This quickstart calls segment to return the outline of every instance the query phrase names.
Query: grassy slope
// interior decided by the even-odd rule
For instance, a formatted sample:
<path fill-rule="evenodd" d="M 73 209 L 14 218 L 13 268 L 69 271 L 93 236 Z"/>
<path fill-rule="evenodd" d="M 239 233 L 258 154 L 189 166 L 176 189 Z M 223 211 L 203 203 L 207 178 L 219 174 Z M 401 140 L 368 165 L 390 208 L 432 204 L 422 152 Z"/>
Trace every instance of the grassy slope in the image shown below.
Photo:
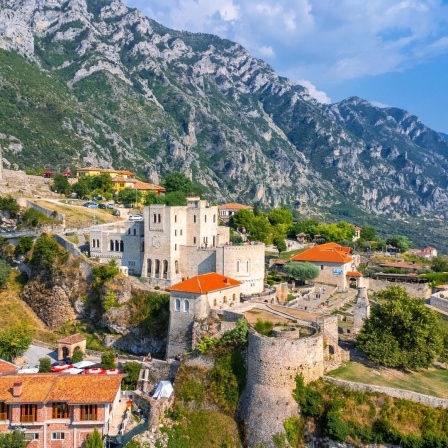
<path fill-rule="evenodd" d="M 443 398 L 448 398 L 448 370 L 433 368 L 417 372 L 407 373 L 398 370 L 390 369 L 374 369 L 363 364 L 349 361 L 345 366 L 328 373 L 329 376 L 355 382 L 365 383 L 375 385 L 409 390 L 428 395 L 431 395 Z"/>

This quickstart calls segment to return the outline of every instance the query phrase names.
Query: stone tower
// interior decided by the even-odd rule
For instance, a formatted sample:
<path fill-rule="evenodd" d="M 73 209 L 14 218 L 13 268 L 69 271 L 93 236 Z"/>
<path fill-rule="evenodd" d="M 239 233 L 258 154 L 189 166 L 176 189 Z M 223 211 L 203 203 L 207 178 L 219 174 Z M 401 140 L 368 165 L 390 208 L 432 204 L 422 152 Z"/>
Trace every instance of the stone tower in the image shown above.
<path fill-rule="evenodd" d="M 370 317 L 370 305 L 367 294 L 367 287 L 359 287 L 356 302 L 354 306 L 354 316 L 353 333 L 358 334 L 362 328 L 364 324 L 364 320 Z"/>

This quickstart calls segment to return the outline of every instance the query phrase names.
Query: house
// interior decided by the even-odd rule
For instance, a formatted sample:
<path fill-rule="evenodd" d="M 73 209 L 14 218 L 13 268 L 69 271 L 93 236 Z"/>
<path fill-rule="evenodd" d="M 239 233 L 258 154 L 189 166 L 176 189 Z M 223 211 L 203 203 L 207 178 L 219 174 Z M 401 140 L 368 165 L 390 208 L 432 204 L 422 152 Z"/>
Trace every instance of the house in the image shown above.
<path fill-rule="evenodd" d="M 421 251 L 417 252 L 417 255 L 423 258 L 431 259 L 435 257 L 437 257 L 437 249 L 433 247 L 427 247 Z"/>
<path fill-rule="evenodd" d="M 230 308 L 240 302 L 240 286 L 242 282 L 223 275 L 213 272 L 200 275 L 188 279 L 184 279 L 179 283 L 167 288 L 170 294 L 170 318 L 167 349 L 167 358 L 177 355 L 191 349 L 191 341 L 192 337 L 191 330 L 193 323 L 195 319 L 206 319 L 210 314 L 211 310 L 221 310 Z"/>
<path fill-rule="evenodd" d="M 251 206 L 246 205 L 237 203 L 229 203 L 227 204 L 219 205 L 218 207 L 219 215 L 220 219 L 226 222 L 230 219 L 230 217 L 241 210 L 246 210 L 253 211 L 253 207 Z"/>
<path fill-rule="evenodd" d="M 78 178 L 103 174 L 109 174 L 113 178 L 119 176 L 126 178 L 134 178 L 134 173 L 125 170 L 105 169 L 93 167 L 89 167 L 87 168 L 81 168 L 76 170 L 76 175 Z"/>
<path fill-rule="evenodd" d="M 0 375 L 9 374 L 16 372 L 19 370 L 19 367 L 14 364 L 2 359 L 0 359 Z"/>
<path fill-rule="evenodd" d="M 335 243 L 327 243 L 325 244 L 317 245 L 292 257 L 290 261 L 309 262 L 319 267 L 319 275 L 316 279 L 316 282 L 332 285 L 345 290 L 349 285 L 352 278 L 356 278 L 352 275 L 348 276 L 348 273 L 356 272 L 356 268 L 359 263 L 359 256 L 350 256 L 351 248 L 342 246 Z"/>
<path fill-rule="evenodd" d="M 161 186 L 148 183 L 136 179 L 130 178 L 125 177 L 121 175 L 112 178 L 112 182 L 114 190 L 118 192 L 126 188 L 135 189 L 146 193 L 153 192 L 159 195 L 165 192 L 165 188 Z"/>
<path fill-rule="evenodd" d="M 361 227 L 355 226 L 354 229 L 354 236 L 352 237 L 352 241 L 354 242 L 360 239 L 361 235 L 361 231 L 362 229 Z"/>
<path fill-rule="evenodd" d="M 58 360 L 62 360 L 66 358 L 72 358 L 74 352 L 78 350 L 85 354 L 86 348 L 86 339 L 82 334 L 77 333 L 61 339 L 57 341 L 58 349 Z"/>
<path fill-rule="evenodd" d="M 43 172 L 42 175 L 45 178 L 52 178 L 54 175 L 56 173 L 50 170 L 47 170 Z"/>
<path fill-rule="evenodd" d="M 107 434 L 121 396 L 121 382 L 124 375 L 77 375 L 46 373 L 28 374 L 6 374 L 0 376 L 0 432 L 9 432 L 15 430 L 24 431 L 26 439 L 30 441 L 28 448 L 56 448 L 67 446 L 76 448 L 82 446 L 86 438 L 97 428 L 101 435 Z"/>

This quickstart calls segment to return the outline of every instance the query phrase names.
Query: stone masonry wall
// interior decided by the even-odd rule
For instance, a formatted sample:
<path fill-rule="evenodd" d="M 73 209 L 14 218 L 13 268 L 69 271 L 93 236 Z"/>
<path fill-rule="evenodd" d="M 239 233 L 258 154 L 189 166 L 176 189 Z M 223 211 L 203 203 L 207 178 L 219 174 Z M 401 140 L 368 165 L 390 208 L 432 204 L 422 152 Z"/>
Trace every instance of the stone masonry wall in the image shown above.
<path fill-rule="evenodd" d="M 422 404 L 422 405 L 435 408 L 441 408 L 448 409 L 448 399 L 444 399 L 432 396 L 422 394 L 406 390 L 385 387 L 347 381 L 331 377 L 324 376 L 323 378 L 327 381 L 331 382 L 340 386 L 346 387 L 352 390 L 367 392 L 376 392 L 383 393 L 392 397 L 403 399 Z"/>
<path fill-rule="evenodd" d="M 443 311 L 448 312 L 448 294 L 447 292 L 441 292 L 431 295 L 430 301 L 430 305 Z M 444 298 L 440 296 L 443 295 L 447 297 L 447 298 Z"/>
<path fill-rule="evenodd" d="M 386 289 L 390 286 L 399 286 L 404 288 L 408 294 L 415 297 L 424 298 L 430 298 L 430 291 L 428 284 L 420 283 L 421 284 L 413 283 L 393 283 L 383 280 L 378 280 L 370 278 L 369 281 L 369 291 L 377 292 Z"/>

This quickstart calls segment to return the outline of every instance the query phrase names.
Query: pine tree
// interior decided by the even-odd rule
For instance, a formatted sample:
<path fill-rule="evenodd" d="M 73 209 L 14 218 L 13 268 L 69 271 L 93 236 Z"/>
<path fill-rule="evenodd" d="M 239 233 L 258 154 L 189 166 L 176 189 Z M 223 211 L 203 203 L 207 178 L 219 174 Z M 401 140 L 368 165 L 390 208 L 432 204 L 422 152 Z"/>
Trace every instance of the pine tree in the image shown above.
<path fill-rule="evenodd" d="M 89 436 L 88 437 L 85 444 L 85 448 L 103 448 L 103 442 L 98 430 L 95 428 L 93 433 Z"/>

